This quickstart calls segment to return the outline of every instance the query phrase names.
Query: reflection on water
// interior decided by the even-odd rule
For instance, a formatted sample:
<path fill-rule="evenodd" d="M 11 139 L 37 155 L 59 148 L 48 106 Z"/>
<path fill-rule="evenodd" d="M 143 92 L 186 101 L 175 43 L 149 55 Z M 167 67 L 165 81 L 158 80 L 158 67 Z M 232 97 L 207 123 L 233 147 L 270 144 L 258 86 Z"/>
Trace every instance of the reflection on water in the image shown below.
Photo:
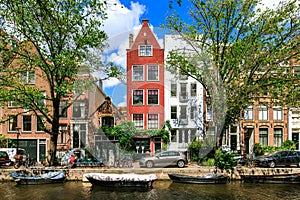
<path fill-rule="evenodd" d="M 158 200 L 162 199 L 183 200 L 187 199 L 216 200 L 227 200 L 239 199 L 248 200 L 272 199 L 277 200 L 281 199 L 290 200 L 300 199 L 300 185 L 294 184 L 252 184 L 236 182 L 232 182 L 227 184 L 215 185 L 206 185 L 186 184 L 172 183 L 168 181 L 155 181 L 153 189 L 147 189 L 125 188 L 120 189 L 100 187 L 93 186 L 89 183 L 75 182 L 67 182 L 63 184 L 18 186 L 11 182 L 0 183 L 0 200 L 21 200 L 25 199 L 34 200 L 50 200 L 54 199 L 61 200 L 103 199 L 145 200 Z"/>

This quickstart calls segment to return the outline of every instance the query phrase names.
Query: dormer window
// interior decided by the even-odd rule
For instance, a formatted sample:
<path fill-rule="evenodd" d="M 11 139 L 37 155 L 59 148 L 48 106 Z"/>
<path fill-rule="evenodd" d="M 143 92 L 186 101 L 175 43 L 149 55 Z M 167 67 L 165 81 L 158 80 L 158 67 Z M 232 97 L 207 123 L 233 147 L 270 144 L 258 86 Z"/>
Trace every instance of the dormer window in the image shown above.
<path fill-rule="evenodd" d="M 152 46 L 150 45 L 140 45 L 139 48 L 139 56 L 152 56 Z"/>

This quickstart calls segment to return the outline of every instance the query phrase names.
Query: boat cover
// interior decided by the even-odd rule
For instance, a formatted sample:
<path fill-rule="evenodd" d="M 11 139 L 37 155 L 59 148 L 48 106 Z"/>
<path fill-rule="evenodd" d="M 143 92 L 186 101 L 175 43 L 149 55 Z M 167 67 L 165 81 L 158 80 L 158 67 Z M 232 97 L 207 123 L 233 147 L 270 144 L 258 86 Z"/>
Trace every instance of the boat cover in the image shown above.
<path fill-rule="evenodd" d="M 94 173 L 86 173 L 88 174 L 84 174 L 83 176 L 88 179 L 91 178 L 95 180 L 104 181 L 125 181 L 130 182 L 128 181 L 135 182 L 145 182 L 157 180 L 157 176 L 154 174 L 143 174 L 145 175 L 137 174 L 112 174 Z"/>

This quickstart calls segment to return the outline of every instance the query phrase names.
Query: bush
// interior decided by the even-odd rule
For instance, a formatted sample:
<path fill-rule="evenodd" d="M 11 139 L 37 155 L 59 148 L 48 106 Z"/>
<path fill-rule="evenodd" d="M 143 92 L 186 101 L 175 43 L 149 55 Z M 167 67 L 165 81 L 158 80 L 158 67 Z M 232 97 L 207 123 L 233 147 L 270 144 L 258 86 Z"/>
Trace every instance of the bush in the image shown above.
<path fill-rule="evenodd" d="M 215 166 L 220 169 L 232 169 L 237 165 L 237 161 L 238 160 L 234 159 L 235 154 L 230 153 L 222 151 L 221 149 L 220 149 L 216 151 L 215 156 Z"/>
<path fill-rule="evenodd" d="M 255 155 L 256 156 L 260 156 L 265 154 L 266 153 L 272 153 L 279 150 L 295 150 L 296 148 L 296 146 L 294 142 L 290 140 L 286 140 L 286 141 L 282 143 L 281 147 L 269 146 L 263 146 L 259 143 L 255 143 L 254 146 L 253 151 Z"/>
<path fill-rule="evenodd" d="M 215 166 L 215 159 L 211 158 L 208 158 L 208 159 L 202 162 L 201 163 L 202 166 Z"/>

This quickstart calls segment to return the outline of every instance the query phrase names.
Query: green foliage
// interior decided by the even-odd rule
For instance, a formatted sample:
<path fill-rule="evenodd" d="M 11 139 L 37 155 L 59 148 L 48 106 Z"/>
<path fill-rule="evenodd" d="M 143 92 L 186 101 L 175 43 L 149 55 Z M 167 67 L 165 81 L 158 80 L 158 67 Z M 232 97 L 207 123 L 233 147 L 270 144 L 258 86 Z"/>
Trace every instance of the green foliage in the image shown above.
<path fill-rule="evenodd" d="M 201 165 L 204 166 L 215 166 L 215 159 L 213 158 L 210 158 L 206 159 L 207 160 L 201 162 Z"/>
<path fill-rule="evenodd" d="M 237 160 L 235 159 L 234 158 L 235 155 L 231 153 L 225 152 L 224 152 L 220 149 L 216 151 L 215 156 L 215 166 L 220 169 L 230 169 L 234 168 L 237 164 Z"/>
<path fill-rule="evenodd" d="M 100 128 L 99 131 L 100 135 L 102 132 L 108 136 L 116 136 L 120 144 L 120 146 L 123 150 L 127 151 L 131 151 L 133 148 L 134 139 L 133 141 L 134 136 L 145 135 L 149 136 L 150 137 L 161 137 L 163 141 L 165 146 L 169 143 L 169 131 L 166 130 L 162 128 L 163 129 L 155 130 L 137 130 L 132 121 L 123 121 L 118 125 L 114 127 L 105 127 L 105 126 Z"/>
<path fill-rule="evenodd" d="M 203 140 L 194 140 L 189 144 L 188 149 L 189 153 L 190 152 L 191 161 L 195 161 L 199 162 L 200 160 L 200 156 L 199 158 L 201 148 L 203 147 L 203 142 L 204 144 Z"/>
<path fill-rule="evenodd" d="M 291 140 L 286 140 L 286 141 L 282 143 L 281 147 L 269 146 L 263 146 L 259 143 L 255 143 L 253 149 L 253 153 L 254 151 L 255 156 L 261 156 L 267 153 L 272 153 L 279 150 L 295 150 L 296 148 L 296 147 L 295 143 Z"/>
<path fill-rule="evenodd" d="M 284 141 L 281 147 L 282 150 L 296 150 L 296 145 L 294 141 L 290 140 L 285 140 L 287 141 Z"/>
<path fill-rule="evenodd" d="M 262 11 L 256 8 L 260 7 L 261 0 L 209 0 L 203 1 L 191 0 L 192 4 L 190 14 L 191 20 L 184 22 L 176 13 L 167 17 L 167 22 L 166 26 L 183 37 L 183 40 L 187 41 L 187 48 L 193 49 L 195 53 L 192 55 L 176 50 L 172 51 L 167 58 L 167 62 L 171 72 L 179 69 L 179 72 L 194 78 L 202 84 L 212 98 L 214 120 L 216 124 L 222 124 L 224 130 L 236 119 L 239 118 L 241 113 L 250 101 L 256 101 L 260 97 L 267 93 L 272 101 L 269 103 L 280 103 L 295 106 L 299 105 L 298 96 L 299 91 L 295 90 L 294 84 L 300 81 L 300 76 L 290 73 L 289 59 L 293 57 L 299 60 L 299 35 L 300 25 L 299 8 L 298 4 L 296 0 L 290 0 L 280 4 L 276 10 L 267 9 Z M 217 145 L 221 145 L 222 137 L 225 131 L 218 130 L 221 134 Z M 223 90 L 227 94 L 220 94 Z M 173 6 L 173 0 L 169 2 Z M 225 110 L 224 105 L 228 105 Z"/>
<path fill-rule="evenodd" d="M 0 55 L 5 59 L 0 61 L 0 102 L 2 105 L 9 101 L 14 101 L 17 105 L 26 109 L 37 116 L 43 116 L 42 120 L 47 124 L 45 132 L 51 135 L 50 154 L 50 165 L 54 164 L 56 155 L 57 136 L 59 131 L 60 105 L 60 101 L 65 98 L 70 99 L 70 91 L 79 92 L 71 98 L 75 99 L 87 90 L 90 85 L 96 81 L 92 78 L 76 84 L 75 80 L 81 69 L 84 68 L 86 72 L 91 72 L 94 67 L 92 62 L 89 62 L 88 56 L 91 51 L 96 49 L 102 51 L 107 37 L 102 27 L 103 22 L 106 18 L 106 1 L 83 1 L 71 0 L 67 1 L 59 0 L 45 0 L 41 1 L 29 0 L 25 3 L 21 0 L 2 0 L 0 3 L 0 25 L 2 29 L 0 40 Z M 33 77 L 41 79 L 39 82 L 43 84 L 38 86 L 34 84 L 24 84 L 24 75 L 30 72 L 36 72 L 34 76 L 30 76 L 26 81 Z M 116 68 L 110 66 L 112 71 L 110 75 L 119 75 Z M 47 100 L 47 107 L 39 102 Z M 73 102 L 69 101 L 66 105 L 66 110 Z M 47 87 L 46 96 L 42 95 Z M 17 62 L 13 62 L 14 58 L 18 58 Z M 104 66 L 96 64 L 99 71 L 99 66 Z"/>
<path fill-rule="evenodd" d="M 132 121 L 123 121 L 118 125 L 114 127 L 107 127 L 105 126 L 100 128 L 99 131 L 104 133 L 108 136 L 116 136 L 120 144 L 121 149 L 125 150 L 126 151 L 131 151 L 133 143 L 133 137 L 137 132 L 137 131 Z"/>

